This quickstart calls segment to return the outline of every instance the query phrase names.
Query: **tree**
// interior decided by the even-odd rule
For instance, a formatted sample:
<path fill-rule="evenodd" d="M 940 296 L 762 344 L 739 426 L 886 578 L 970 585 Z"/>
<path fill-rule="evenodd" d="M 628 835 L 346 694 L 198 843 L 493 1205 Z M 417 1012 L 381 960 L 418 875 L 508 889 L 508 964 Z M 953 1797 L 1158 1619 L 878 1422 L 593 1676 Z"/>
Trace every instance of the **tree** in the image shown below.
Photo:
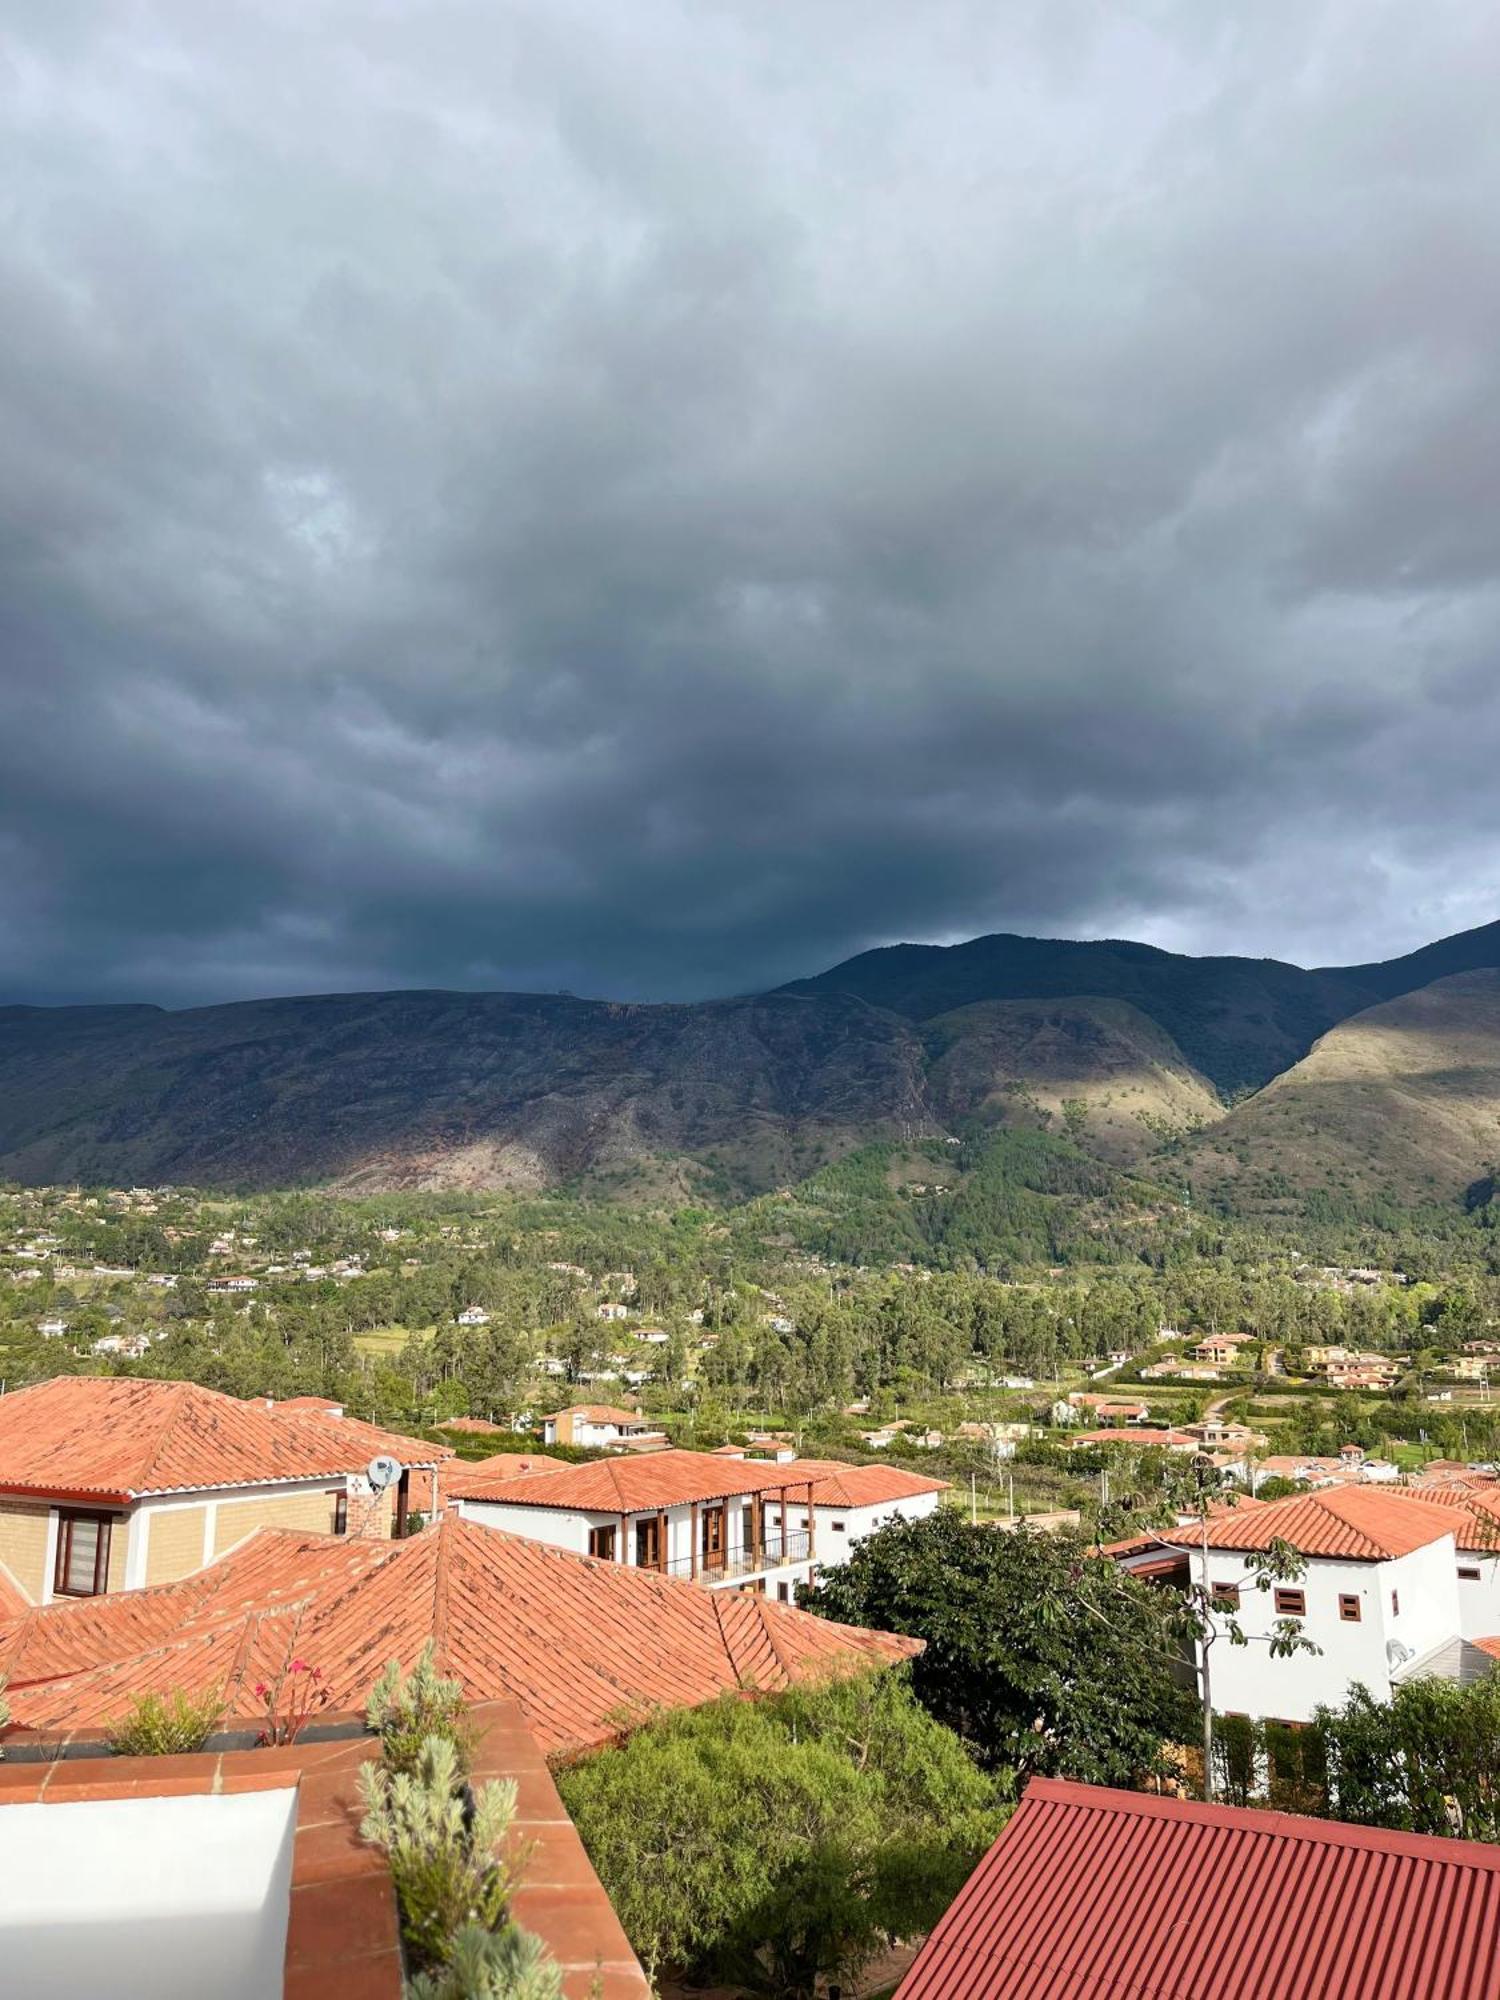
<path fill-rule="evenodd" d="M 732 1696 L 703 1708 L 664 1715 L 613 1748 L 559 1774 L 562 1796 L 626 1930 L 652 1979 L 668 1964 L 696 1976 L 727 1978 L 782 2000 L 810 2000 L 819 1976 L 850 1977 L 891 1939 L 931 1927 L 1000 1825 L 997 1785 L 977 1769 L 954 1736 L 923 1712 L 900 1673 L 879 1673 L 748 1703 Z"/>
<path fill-rule="evenodd" d="M 1500 1840 L 1500 1677 L 1491 1676 L 1467 1686 L 1435 1679 L 1420 1679 L 1397 1686 L 1389 1701 L 1377 1700 L 1357 1684 L 1341 1707 L 1318 1709 L 1313 1724 L 1322 1741 L 1330 1816 L 1395 1829 L 1492 1841 Z"/>
<path fill-rule="evenodd" d="M 1184 1625 L 1176 1598 L 1125 1575 L 1092 1552 L 1082 1536 L 971 1526 L 957 1511 L 944 1509 L 920 1521 L 891 1521 L 856 1547 L 849 1562 L 800 1595 L 804 1607 L 836 1620 L 919 1636 L 926 1649 L 912 1664 L 912 1687 L 931 1715 L 957 1732 L 986 1767 L 1022 1778 L 1033 1773 L 1066 1775 L 1097 1783 L 1129 1785 L 1166 1767 L 1165 1747 L 1184 1740 L 1195 1726 Z"/>

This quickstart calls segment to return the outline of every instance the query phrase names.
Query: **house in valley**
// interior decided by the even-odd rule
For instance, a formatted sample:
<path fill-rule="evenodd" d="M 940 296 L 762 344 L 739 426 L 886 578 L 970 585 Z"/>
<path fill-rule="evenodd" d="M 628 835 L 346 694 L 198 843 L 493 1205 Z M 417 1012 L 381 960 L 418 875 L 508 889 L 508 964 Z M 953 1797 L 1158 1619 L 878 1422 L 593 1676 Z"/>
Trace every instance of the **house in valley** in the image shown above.
<path fill-rule="evenodd" d="M 321 1408 L 241 1400 L 185 1382 L 61 1377 L 0 1396 L 0 1572 L 32 1605 L 171 1582 L 206 1567 L 264 1525 L 280 1525 L 362 1537 L 387 1537 L 404 1529 L 414 1473 L 430 1482 L 452 1448 L 400 1436 Z M 376 1457 L 395 1461 L 396 1477 L 377 1491 L 367 1473 Z"/>

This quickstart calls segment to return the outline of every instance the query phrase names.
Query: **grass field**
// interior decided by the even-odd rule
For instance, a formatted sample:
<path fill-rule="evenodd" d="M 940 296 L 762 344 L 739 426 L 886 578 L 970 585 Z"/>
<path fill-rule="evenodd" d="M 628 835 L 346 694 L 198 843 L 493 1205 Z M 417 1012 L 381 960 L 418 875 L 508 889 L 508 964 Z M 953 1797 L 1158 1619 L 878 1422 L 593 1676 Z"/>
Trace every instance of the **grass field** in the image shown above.
<path fill-rule="evenodd" d="M 412 1329 L 399 1325 L 389 1325 L 372 1329 L 354 1336 L 354 1345 L 357 1352 L 377 1358 L 395 1358 L 413 1331 L 425 1338 L 430 1338 L 435 1331 L 435 1327 Z"/>

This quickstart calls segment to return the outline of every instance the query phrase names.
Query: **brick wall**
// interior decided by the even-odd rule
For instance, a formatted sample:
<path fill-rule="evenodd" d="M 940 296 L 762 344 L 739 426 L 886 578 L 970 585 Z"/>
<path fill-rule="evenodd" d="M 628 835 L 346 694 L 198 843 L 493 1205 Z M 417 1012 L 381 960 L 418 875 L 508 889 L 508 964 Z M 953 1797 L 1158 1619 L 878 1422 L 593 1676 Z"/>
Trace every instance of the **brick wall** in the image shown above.
<path fill-rule="evenodd" d="M 19 1586 L 35 1602 L 40 1602 L 46 1586 L 46 1550 L 50 1507 L 46 1504 L 7 1499 L 0 1503 L 0 1557 Z"/>
<path fill-rule="evenodd" d="M 150 1585 L 172 1582 L 202 1569 L 205 1526 L 205 1507 L 199 1505 L 174 1509 L 154 1509 L 150 1511 L 146 1558 L 145 1582 Z"/>
<path fill-rule="evenodd" d="M 335 1490 L 259 1494 L 240 1500 L 221 1500 L 218 1505 L 214 1539 L 214 1554 L 221 1554 L 261 1527 L 295 1528 L 320 1533 L 332 1533 L 334 1524 Z M 351 1501 L 351 1533 L 353 1505 Z"/>

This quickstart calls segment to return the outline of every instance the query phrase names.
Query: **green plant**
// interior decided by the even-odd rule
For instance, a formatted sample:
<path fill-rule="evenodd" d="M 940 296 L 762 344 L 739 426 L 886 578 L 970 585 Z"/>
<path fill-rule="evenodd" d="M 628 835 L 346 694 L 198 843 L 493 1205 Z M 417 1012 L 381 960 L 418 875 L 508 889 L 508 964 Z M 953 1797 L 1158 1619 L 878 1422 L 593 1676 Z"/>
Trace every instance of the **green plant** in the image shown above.
<path fill-rule="evenodd" d="M 166 1697 L 153 1693 L 140 1697 L 130 1711 L 108 1726 L 108 1741 L 112 1753 L 119 1756 L 144 1756 L 194 1753 L 201 1750 L 224 1713 L 223 1689 L 215 1687 L 195 1700 L 179 1688 Z"/>
<path fill-rule="evenodd" d="M 620 1744 L 559 1773 L 559 1789 L 635 1950 L 653 1979 L 665 1966 L 787 2000 L 808 2000 L 821 1979 L 855 1976 L 890 1940 L 930 1930 L 998 1829 L 1000 1784 L 976 1768 L 955 1736 L 924 1713 L 900 1673 L 878 1673 L 749 1702 L 735 1698 L 651 1720 Z"/>
<path fill-rule="evenodd" d="M 410 2000 L 560 2000 L 562 1975 L 559 1966 L 547 1957 L 539 1939 L 513 1925 L 496 1934 L 475 1923 L 463 1927 L 453 1938 L 448 1962 L 434 1970 L 418 1974 L 408 1985 Z"/>
<path fill-rule="evenodd" d="M 389 1770 L 415 1774 L 426 1741 L 435 1736 L 445 1738 L 454 1746 L 461 1775 L 469 1766 L 472 1746 L 471 1733 L 465 1715 L 461 1682 L 441 1677 L 435 1667 L 435 1645 L 429 1639 L 409 1676 L 402 1676 L 398 1661 L 390 1661 L 373 1687 L 366 1708 L 367 1727 L 381 1737 L 383 1761 Z"/>
<path fill-rule="evenodd" d="M 361 1767 L 362 1838 L 386 1852 L 400 1908 L 403 1937 L 414 1960 L 424 1968 L 448 1963 L 460 1931 L 475 1923 L 489 1932 L 502 1929 L 517 1872 L 517 1860 L 499 1860 L 496 1851 L 512 1824 L 517 1794 L 513 1781 L 489 1782 L 470 1794 L 464 1786 L 456 1745 L 447 1737 L 434 1735 L 423 1742 L 413 1770 L 396 1770 L 372 1762 Z"/>

